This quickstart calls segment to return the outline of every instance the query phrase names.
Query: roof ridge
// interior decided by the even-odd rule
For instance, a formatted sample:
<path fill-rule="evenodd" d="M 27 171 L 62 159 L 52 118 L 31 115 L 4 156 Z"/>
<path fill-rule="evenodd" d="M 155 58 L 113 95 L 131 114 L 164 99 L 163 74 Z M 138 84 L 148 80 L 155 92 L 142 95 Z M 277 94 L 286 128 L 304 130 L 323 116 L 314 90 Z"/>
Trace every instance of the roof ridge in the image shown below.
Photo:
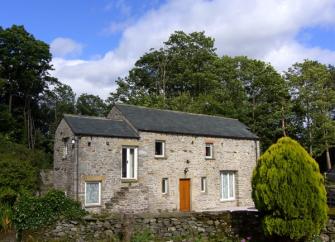
<path fill-rule="evenodd" d="M 76 117 L 80 118 L 95 119 L 108 120 L 112 120 L 110 119 L 105 117 L 93 116 L 84 115 L 72 114 L 64 114 L 64 117 Z M 114 120 L 117 121 L 123 121 L 121 120 Z"/>
<path fill-rule="evenodd" d="M 163 109 L 147 107 L 138 105 L 134 105 L 122 103 L 115 103 L 115 105 L 128 106 L 137 107 L 138 108 L 154 110 L 161 111 L 172 112 L 176 113 L 187 114 L 197 116 L 218 117 L 216 118 L 228 119 L 235 120 L 241 122 L 238 119 L 234 118 L 227 117 L 215 115 L 204 114 L 194 113 L 179 111 L 175 110 Z"/>

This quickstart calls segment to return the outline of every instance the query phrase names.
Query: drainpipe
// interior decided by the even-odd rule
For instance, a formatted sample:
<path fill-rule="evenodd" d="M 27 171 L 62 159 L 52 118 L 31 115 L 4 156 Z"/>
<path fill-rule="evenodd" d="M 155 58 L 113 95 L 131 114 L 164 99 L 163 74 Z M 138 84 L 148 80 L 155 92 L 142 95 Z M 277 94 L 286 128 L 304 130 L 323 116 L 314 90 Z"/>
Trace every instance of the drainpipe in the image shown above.
<path fill-rule="evenodd" d="M 79 198 L 79 194 L 78 196 L 79 190 L 79 140 L 78 136 L 75 136 L 74 140 L 75 142 L 75 149 L 76 165 L 76 199 L 78 202 Z"/>

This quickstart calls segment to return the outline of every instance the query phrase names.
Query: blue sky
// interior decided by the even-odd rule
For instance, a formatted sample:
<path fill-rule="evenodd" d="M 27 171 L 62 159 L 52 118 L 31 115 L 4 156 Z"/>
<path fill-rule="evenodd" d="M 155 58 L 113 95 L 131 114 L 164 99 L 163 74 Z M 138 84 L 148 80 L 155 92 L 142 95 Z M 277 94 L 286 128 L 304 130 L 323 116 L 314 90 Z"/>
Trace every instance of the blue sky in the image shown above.
<path fill-rule="evenodd" d="M 86 92 L 96 94 L 106 98 L 109 92 L 115 90 L 115 81 L 117 77 L 126 75 L 137 59 L 152 47 L 159 48 L 172 32 L 176 30 L 184 30 L 185 32 L 202 31 L 215 38 L 218 54 L 239 55 L 244 55 L 270 62 L 279 71 L 284 71 L 295 62 L 305 59 L 316 59 L 323 63 L 335 65 L 335 0 L 178 0 L 102 0 L 98 1 L 88 0 L 49 1 L 41 0 L 13 0 L 1 2 L 0 26 L 9 27 L 13 24 L 24 25 L 28 31 L 36 37 L 50 44 L 53 55 L 53 62 L 55 69 L 52 74 L 59 78 L 63 82 L 72 86 L 75 92 L 79 94 Z"/>
<path fill-rule="evenodd" d="M 10 0 L 1 3 L 2 12 L 0 16 L 0 25 L 4 27 L 9 27 L 13 24 L 24 25 L 26 29 L 36 37 L 50 44 L 56 37 L 64 37 L 73 39 L 83 45 L 83 51 L 79 56 L 83 58 L 93 58 L 98 55 L 102 55 L 109 50 L 117 47 L 124 26 L 120 26 L 120 29 L 110 28 L 117 23 L 124 23 L 125 25 L 133 23 L 149 10 L 157 8 L 164 2 L 163 0 L 155 1 L 143 1 L 137 0 L 117 1 L 119 0 L 111 1 L 103 0 L 99 1 L 81 0 L 53 0 L 49 1 L 41 0 Z"/>

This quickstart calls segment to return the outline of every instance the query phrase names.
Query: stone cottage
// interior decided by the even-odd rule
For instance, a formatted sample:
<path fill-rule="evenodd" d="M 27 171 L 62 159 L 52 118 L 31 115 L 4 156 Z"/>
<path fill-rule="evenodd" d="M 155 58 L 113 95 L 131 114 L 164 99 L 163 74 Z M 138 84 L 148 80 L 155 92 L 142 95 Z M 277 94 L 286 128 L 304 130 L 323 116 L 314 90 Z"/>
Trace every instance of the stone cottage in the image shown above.
<path fill-rule="evenodd" d="M 54 187 L 65 191 L 67 195 L 79 200 L 87 210 L 97 212 L 104 211 L 130 213 L 171 211 L 196 211 L 221 210 L 239 207 L 253 207 L 253 202 L 251 196 L 251 177 L 259 152 L 259 144 L 258 137 L 251 132 L 244 124 L 235 119 L 221 117 L 155 109 L 122 104 L 114 104 L 107 118 L 69 115 L 65 115 L 56 131 L 54 149 Z"/>

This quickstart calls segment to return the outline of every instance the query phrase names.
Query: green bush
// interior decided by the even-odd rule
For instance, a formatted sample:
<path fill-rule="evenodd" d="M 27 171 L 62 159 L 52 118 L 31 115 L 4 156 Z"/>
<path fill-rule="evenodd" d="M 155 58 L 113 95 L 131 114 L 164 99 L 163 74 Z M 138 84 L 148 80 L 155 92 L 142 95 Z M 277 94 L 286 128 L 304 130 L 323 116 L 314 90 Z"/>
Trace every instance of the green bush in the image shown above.
<path fill-rule="evenodd" d="M 259 159 L 256 167 L 253 173 L 252 184 L 252 193 L 256 208 L 264 215 L 263 220 L 263 228 L 266 235 L 278 236 L 294 240 L 305 239 L 310 239 L 313 235 L 317 235 L 324 226 L 327 219 L 327 212 L 326 193 L 323 178 L 319 171 L 318 165 L 316 162 L 299 143 L 287 137 L 278 140 L 276 144 L 272 145 Z"/>
<path fill-rule="evenodd" d="M 18 193 L 11 188 L 9 187 L 3 187 L 1 188 L 0 189 L 0 204 L 8 205 L 9 206 L 13 206 L 16 200 L 17 194 Z"/>
<path fill-rule="evenodd" d="M 0 231 L 5 231 L 5 232 L 11 229 L 12 227 L 12 219 L 13 213 L 12 215 L 12 210 L 11 206 L 10 206 L 6 204 L 0 204 Z"/>
<path fill-rule="evenodd" d="M 80 203 L 79 203 L 65 196 L 63 192 L 55 190 L 50 190 L 45 196 L 41 197 L 32 196 L 28 194 L 22 194 L 17 200 L 14 207 L 13 221 L 17 230 L 19 231 L 31 229 L 37 229 L 43 226 L 51 224 L 62 218 L 67 219 L 79 219 L 87 213 L 81 208 Z"/>
<path fill-rule="evenodd" d="M 131 242 L 142 242 L 153 241 L 154 239 L 154 237 L 150 231 L 151 230 L 146 229 L 142 231 L 138 231 L 135 233 L 134 234 L 131 239 Z"/>
<path fill-rule="evenodd" d="M 13 191 L 18 192 L 22 190 L 26 190 L 32 192 L 36 191 L 38 183 L 38 174 L 37 169 L 32 166 L 30 162 L 26 161 L 11 159 L 0 159 L 0 187 L 13 190 Z"/>

